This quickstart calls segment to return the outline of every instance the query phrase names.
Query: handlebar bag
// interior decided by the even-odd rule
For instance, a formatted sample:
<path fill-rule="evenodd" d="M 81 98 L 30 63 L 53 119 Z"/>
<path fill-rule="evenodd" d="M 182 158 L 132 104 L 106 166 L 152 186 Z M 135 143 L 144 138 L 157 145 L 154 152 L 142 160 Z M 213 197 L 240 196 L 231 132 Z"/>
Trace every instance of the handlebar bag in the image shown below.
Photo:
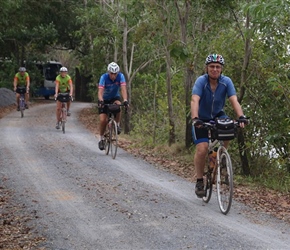
<path fill-rule="evenodd" d="M 120 106 L 116 104 L 113 104 L 108 106 L 108 110 L 112 113 L 115 114 L 120 112 Z"/>
<path fill-rule="evenodd" d="M 17 87 L 16 92 L 17 93 L 21 94 L 25 94 L 26 92 L 26 87 Z"/>
<path fill-rule="evenodd" d="M 212 133 L 211 135 L 213 139 L 222 140 L 232 140 L 236 137 L 237 133 L 237 129 L 236 128 L 233 120 L 226 118 L 228 119 L 216 119 L 216 123 L 214 128 L 212 129 Z"/>
<path fill-rule="evenodd" d="M 70 97 L 68 93 L 59 93 L 57 97 L 57 100 L 61 102 L 69 102 L 70 101 Z"/>

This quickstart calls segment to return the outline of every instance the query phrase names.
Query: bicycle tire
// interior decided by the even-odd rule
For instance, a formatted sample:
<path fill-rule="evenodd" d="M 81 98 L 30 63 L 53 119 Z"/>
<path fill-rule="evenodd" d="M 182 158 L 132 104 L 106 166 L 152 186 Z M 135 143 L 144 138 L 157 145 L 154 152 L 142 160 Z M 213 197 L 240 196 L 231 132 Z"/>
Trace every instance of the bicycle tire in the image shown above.
<path fill-rule="evenodd" d="M 227 148 L 221 147 L 218 151 L 218 156 L 217 177 L 216 183 L 217 189 L 217 196 L 219 207 L 221 212 L 225 215 L 229 212 L 231 207 L 233 195 L 233 175 L 232 164 L 230 156 L 226 149 Z"/>
<path fill-rule="evenodd" d="M 110 128 L 110 141 L 111 153 L 112 159 L 115 159 L 117 154 L 118 142 L 118 141 L 117 124 L 115 120 L 112 120 L 112 122 Z"/>
<path fill-rule="evenodd" d="M 208 203 L 210 201 L 212 193 L 213 188 L 212 177 L 212 172 L 208 170 L 204 175 L 204 182 L 205 192 L 205 196 L 202 198 L 205 203 Z"/>

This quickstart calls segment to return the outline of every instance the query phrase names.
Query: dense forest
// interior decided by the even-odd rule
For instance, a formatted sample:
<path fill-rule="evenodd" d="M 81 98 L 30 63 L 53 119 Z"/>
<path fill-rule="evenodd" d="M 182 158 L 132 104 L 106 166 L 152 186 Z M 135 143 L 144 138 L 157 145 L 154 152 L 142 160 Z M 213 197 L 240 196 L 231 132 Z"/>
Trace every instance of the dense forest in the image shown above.
<path fill-rule="evenodd" d="M 1 0 L 0 19 L 0 87 L 11 88 L 13 76 L 19 66 L 25 66 L 33 79 L 38 79 L 38 72 L 34 65 L 36 61 L 57 60 L 69 68 L 70 75 L 74 77 L 76 69 L 90 81 L 86 84 L 87 93 L 95 102 L 97 94 L 96 84 L 101 74 L 105 72 L 107 64 L 113 61 L 118 63 L 126 78 L 131 108 L 125 120 L 125 133 L 141 138 L 144 146 L 168 145 L 181 144 L 185 151 L 192 152 L 190 106 L 191 90 L 196 78 L 204 72 L 204 60 L 209 53 L 220 53 L 225 59 L 224 74 L 231 77 L 235 85 L 239 100 L 246 115 L 250 117 L 251 123 L 246 129 L 239 131 L 237 139 L 231 143 L 237 173 L 263 182 L 270 187 L 288 191 L 290 182 L 290 136 L 288 130 L 290 126 L 289 103 L 290 91 L 289 36 L 290 0 L 239 0 L 102 0 L 49 0 L 45 1 L 29 0 Z M 226 111 L 229 115 L 234 116 L 231 108 L 226 106 Z"/>

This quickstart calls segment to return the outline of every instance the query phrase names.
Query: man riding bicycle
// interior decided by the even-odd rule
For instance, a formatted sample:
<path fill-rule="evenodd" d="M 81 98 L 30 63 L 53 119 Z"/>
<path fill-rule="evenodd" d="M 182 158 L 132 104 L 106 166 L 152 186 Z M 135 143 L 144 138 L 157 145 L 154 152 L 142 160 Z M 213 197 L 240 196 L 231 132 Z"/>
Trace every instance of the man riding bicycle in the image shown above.
<path fill-rule="evenodd" d="M 57 98 L 59 92 L 60 93 L 69 93 L 70 97 L 72 97 L 73 93 L 73 85 L 71 77 L 66 73 L 68 73 L 68 69 L 65 67 L 61 67 L 60 70 L 60 74 L 56 77 L 55 84 L 55 98 Z M 61 102 L 57 100 L 56 117 L 57 118 L 56 129 L 60 129 L 60 125 L 61 117 L 60 119 L 61 111 Z M 70 101 L 68 102 L 67 103 L 67 116 L 70 116 L 71 114 L 70 109 L 71 101 Z"/>
<path fill-rule="evenodd" d="M 193 122 L 192 133 L 193 141 L 196 146 L 196 150 L 194 158 L 194 162 L 197 179 L 195 191 L 196 195 L 201 199 L 204 195 L 204 189 L 203 178 L 206 156 L 207 156 L 209 139 L 208 136 L 208 130 L 200 127 L 203 123 L 218 118 L 225 118 L 227 117 L 224 111 L 226 96 L 228 98 L 237 116 L 240 120 L 245 122 L 240 123 L 240 127 L 244 127 L 244 123 L 247 123 L 247 119 L 244 115 L 241 106 L 238 101 L 235 88 L 232 81 L 229 77 L 222 75 L 222 72 L 224 64 L 224 58 L 218 54 L 211 54 L 206 58 L 205 65 L 206 74 L 198 77 L 192 89 L 191 108 L 192 124 Z M 229 141 L 225 141 L 225 147 L 229 146 Z"/>
<path fill-rule="evenodd" d="M 15 74 L 14 79 L 13 86 L 14 84 L 14 92 L 16 92 L 16 99 L 17 107 L 17 111 L 20 111 L 19 102 L 20 95 L 19 88 L 20 87 L 26 87 L 25 100 L 25 108 L 28 109 L 29 94 L 30 80 L 29 74 L 26 72 L 26 68 L 24 67 L 20 67 L 19 70 L 19 72 Z"/>
<path fill-rule="evenodd" d="M 104 150 L 105 144 L 104 139 L 104 135 L 107 123 L 108 107 L 103 104 L 112 104 L 114 103 L 120 105 L 121 103 L 121 99 L 119 91 L 121 90 L 121 92 L 125 107 L 129 105 L 127 98 L 127 94 L 126 83 L 124 75 L 120 71 L 118 64 L 112 61 L 107 68 L 108 72 L 103 74 L 100 79 L 99 84 L 97 84 L 98 88 L 98 102 L 100 122 L 99 129 L 100 136 L 99 145 L 99 150 Z M 117 123 L 118 134 L 122 133 L 120 125 L 121 114 L 120 109 L 117 114 L 115 119 Z"/>

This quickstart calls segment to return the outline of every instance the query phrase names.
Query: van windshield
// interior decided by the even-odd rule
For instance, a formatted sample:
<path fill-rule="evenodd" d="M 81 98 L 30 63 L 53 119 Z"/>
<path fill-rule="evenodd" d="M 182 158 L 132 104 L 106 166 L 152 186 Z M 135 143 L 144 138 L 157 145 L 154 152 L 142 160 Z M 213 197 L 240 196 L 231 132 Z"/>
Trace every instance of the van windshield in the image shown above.
<path fill-rule="evenodd" d="M 54 81 L 59 73 L 59 69 L 60 69 L 62 65 L 58 64 L 47 64 L 49 65 L 45 65 L 44 68 L 45 79 L 47 80 Z"/>

